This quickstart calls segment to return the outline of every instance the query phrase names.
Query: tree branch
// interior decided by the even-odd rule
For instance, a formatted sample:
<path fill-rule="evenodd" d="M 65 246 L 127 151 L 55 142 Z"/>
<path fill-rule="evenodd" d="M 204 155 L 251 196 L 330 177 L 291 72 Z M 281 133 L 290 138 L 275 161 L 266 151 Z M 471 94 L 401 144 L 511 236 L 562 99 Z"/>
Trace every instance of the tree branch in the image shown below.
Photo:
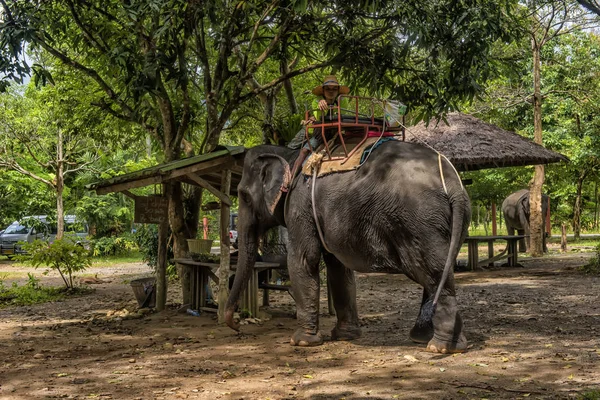
<path fill-rule="evenodd" d="M 102 53 L 107 54 L 109 51 L 104 43 L 101 43 L 93 37 L 92 33 L 85 27 L 81 20 L 79 15 L 76 10 L 72 0 L 68 0 L 67 3 L 76 24 L 82 32 L 84 36 L 93 47 L 101 51 Z"/>
<path fill-rule="evenodd" d="M 16 171 L 22 174 L 30 177 L 49 186 L 54 189 L 56 189 L 56 185 L 50 181 L 39 176 L 25 169 L 19 165 L 16 161 L 12 160 L 0 160 L 0 166 Z"/>

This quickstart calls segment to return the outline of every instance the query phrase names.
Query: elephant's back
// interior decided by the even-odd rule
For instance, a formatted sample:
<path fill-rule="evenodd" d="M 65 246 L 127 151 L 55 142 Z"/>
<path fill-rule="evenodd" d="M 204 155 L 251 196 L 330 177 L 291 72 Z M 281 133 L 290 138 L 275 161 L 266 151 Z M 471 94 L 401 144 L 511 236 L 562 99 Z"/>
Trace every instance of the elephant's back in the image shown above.
<path fill-rule="evenodd" d="M 529 189 L 522 189 L 520 190 L 515 192 L 506 197 L 503 202 L 503 209 L 506 204 L 507 207 L 511 205 L 516 204 L 525 196 L 529 193 Z"/>
<path fill-rule="evenodd" d="M 319 179 L 317 185 L 320 205 L 326 215 L 339 217 L 339 226 L 344 220 L 350 229 L 357 229 L 351 224 L 367 224 L 371 221 L 377 221 L 382 224 L 390 226 L 391 230 L 411 228 L 410 224 L 420 218 L 419 223 L 436 226 L 447 234 L 451 212 L 450 198 L 457 197 L 468 206 L 468 198 L 456 171 L 450 163 L 433 150 L 418 144 L 396 141 L 390 141 L 376 149 L 369 158 L 357 171 L 335 174 Z"/>

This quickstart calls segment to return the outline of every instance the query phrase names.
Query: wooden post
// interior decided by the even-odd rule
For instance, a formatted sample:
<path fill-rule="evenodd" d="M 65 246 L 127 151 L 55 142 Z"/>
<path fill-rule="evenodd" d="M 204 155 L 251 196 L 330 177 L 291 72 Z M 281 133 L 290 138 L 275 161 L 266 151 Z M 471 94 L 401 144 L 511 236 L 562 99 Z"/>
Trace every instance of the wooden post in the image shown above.
<path fill-rule="evenodd" d="M 218 322 L 223 324 L 225 315 L 225 307 L 229 293 L 230 256 L 230 242 L 229 233 L 230 211 L 230 207 L 225 201 L 221 201 L 220 216 L 220 257 L 219 280 L 218 305 Z M 231 177 L 231 170 L 227 169 L 222 172 L 221 181 L 221 192 L 228 197 L 230 193 Z"/>
<path fill-rule="evenodd" d="M 209 226 L 208 219 L 207 217 L 203 217 L 203 239 L 208 239 L 209 230 Z"/>
<path fill-rule="evenodd" d="M 163 221 L 158 224 L 158 255 L 156 277 L 156 311 L 164 311 L 166 304 L 167 280 L 166 278 L 167 260 L 168 233 L 169 225 L 168 218 L 165 214 Z"/>
<path fill-rule="evenodd" d="M 565 223 L 562 223 L 561 232 L 561 252 L 567 252 L 567 242 L 566 227 Z"/>
<path fill-rule="evenodd" d="M 492 201 L 492 236 L 496 236 L 497 234 L 496 212 L 496 206 L 495 201 Z"/>

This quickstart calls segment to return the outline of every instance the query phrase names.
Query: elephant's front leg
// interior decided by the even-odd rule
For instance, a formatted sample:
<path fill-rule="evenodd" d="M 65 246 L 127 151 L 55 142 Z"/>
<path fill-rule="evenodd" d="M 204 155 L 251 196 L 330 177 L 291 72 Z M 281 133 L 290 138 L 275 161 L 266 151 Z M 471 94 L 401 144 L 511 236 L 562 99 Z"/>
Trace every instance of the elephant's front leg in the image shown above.
<path fill-rule="evenodd" d="M 356 288 L 354 271 L 347 268 L 332 254 L 326 253 L 323 257 L 327 267 L 329 286 L 331 291 L 330 295 L 332 296 L 337 318 L 337 322 L 335 327 L 331 333 L 332 340 L 350 340 L 359 338 L 361 335 L 361 330 L 359 325 L 356 298 Z"/>
<path fill-rule="evenodd" d="M 297 346 L 314 346 L 323 344 L 323 339 L 319 331 L 319 308 L 320 288 L 319 263 L 321 254 L 317 247 L 314 251 L 307 251 L 306 245 L 301 249 L 293 248 L 296 246 L 291 246 L 288 255 L 288 267 L 292 284 L 292 292 L 296 305 L 297 313 L 297 317 L 300 327 L 293 335 L 290 341 L 291 344 Z"/>

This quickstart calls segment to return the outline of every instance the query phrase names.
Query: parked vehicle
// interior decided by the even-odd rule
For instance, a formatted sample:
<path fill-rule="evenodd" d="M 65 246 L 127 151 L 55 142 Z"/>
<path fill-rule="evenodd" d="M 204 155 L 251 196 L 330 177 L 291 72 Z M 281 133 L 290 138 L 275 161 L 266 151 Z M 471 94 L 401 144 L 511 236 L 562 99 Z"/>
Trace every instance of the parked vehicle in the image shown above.
<path fill-rule="evenodd" d="M 85 247 L 89 247 L 89 242 L 88 238 L 89 234 L 89 229 L 88 225 L 84 222 L 78 221 L 75 215 L 64 215 L 64 236 L 72 238 L 76 244 L 81 245 Z M 57 226 L 54 222 L 50 226 L 50 232 L 48 238 L 49 243 L 53 243 L 56 238 L 57 230 Z"/>
<path fill-rule="evenodd" d="M 24 252 L 18 242 L 25 242 L 30 243 L 37 239 L 45 239 L 49 233 L 49 228 L 47 222 L 46 215 L 40 216 L 29 216 L 24 218 L 20 221 L 15 221 L 5 229 L 3 233 L 0 236 L 0 254 L 8 256 L 10 258 L 16 254 L 23 254 Z"/>
<path fill-rule="evenodd" d="M 237 213 L 233 213 L 231 214 L 230 215 L 230 230 L 229 232 L 230 242 L 233 246 L 233 247 L 237 249 L 238 244 L 238 240 L 237 223 L 238 215 Z"/>
<path fill-rule="evenodd" d="M 25 252 L 18 243 L 23 242 L 30 243 L 37 239 L 46 240 L 52 244 L 56 238 L 57 228 L 56 223 L 50 222 L 46 215 L 32 216 L 25 217 L 19 221 L 14 221 L 0 236 L 0 254 L 8 256 L 10 259 L 13 255 L 20 254 L 24 254 Z M 89 247 L 89 242 L 87 238 L 89 234 L 87 224 L 79 222 L 74 215 L 65 215 L 64 218 L 65 223 L 64 227 L 65 235 L 72 238 L 76 243 L 85 247 Z"/>

